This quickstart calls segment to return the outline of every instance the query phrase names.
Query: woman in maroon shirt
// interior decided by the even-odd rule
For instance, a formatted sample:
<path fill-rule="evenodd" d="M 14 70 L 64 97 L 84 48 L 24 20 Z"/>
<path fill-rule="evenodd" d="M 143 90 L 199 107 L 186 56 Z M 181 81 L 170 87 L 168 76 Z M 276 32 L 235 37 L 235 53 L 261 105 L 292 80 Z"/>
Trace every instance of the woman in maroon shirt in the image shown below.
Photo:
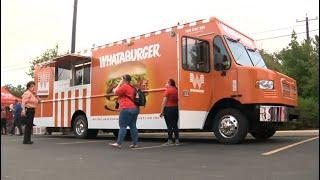
<path fill-rule="evenodd" d="M 118 97 L 119 105 L 119 109 L 121 110 L 119 116 L 119 125 L 120 127 L 118 136 L 117 141 L 116 143 L 111 143 L 110 145 L 114 147 L 121 148 L 121 145 L 126 135 L 127 130 L 126 129 L 128 125 L 130 128 L 130 132 L 132 140 L 132 145 L 130 145 L 130 148 L 134 148 L 138 147 L 137 142 L 138 144 L 138 131 L 136 125 L 137 117 L 139 113 L 139 109 L 135 103 L 133 102 L 136 93 L 134 87 L 130 84 L 131 80 L 131 76 L 129 75 L 124 75 L 121 80 L 117 86 L 114 90 L 115 96 L 116 94 L 119 98 Z"/>
<path fill-rule="evenodd" d="M 167 128 L 168 134 L 168 140 L 167 145 L 173 144 L 173 133 L 175 137 L 175 144 L 179 145 L 179 133 L 178 124 L 177 126 L 179 116 L 178 107 L 178 90 L 173 79 L 169 79 L 166 85 L 166 88 L 162 104 L 160 117 L 164 116 L 165 121 L 168 129 Z"/>

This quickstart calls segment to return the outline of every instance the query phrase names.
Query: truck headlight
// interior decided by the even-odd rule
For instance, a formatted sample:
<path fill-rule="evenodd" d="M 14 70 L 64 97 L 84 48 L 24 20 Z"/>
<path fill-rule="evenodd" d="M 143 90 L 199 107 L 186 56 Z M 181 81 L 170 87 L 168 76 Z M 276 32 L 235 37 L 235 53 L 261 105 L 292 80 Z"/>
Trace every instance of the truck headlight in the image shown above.
<path fill-rule="evenodd" d="M 272 80 L 261 80 L 257 81 L 257 87 L 260 89 L 269 90 L 274 89 L 274 81 Z"/>

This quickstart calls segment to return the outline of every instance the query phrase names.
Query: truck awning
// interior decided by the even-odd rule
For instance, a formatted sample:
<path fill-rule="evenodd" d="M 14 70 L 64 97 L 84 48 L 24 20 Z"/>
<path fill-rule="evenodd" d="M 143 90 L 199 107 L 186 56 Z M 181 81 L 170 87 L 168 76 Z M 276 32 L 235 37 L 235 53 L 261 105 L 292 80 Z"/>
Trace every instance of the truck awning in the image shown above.
<path fill-rule="evenodd" d="M 68 54 L 66 55 L 60 56 L 52 59 L 48 61 L 41 63 L 37 64 L 40 66 L 48 66 L 52 65 L 56 63 L 60 63 L 61 62 L 66 63 L 78 61 L 87 60 L 91 58 L 90 56 L 86 56 L 75 54 Z"/>

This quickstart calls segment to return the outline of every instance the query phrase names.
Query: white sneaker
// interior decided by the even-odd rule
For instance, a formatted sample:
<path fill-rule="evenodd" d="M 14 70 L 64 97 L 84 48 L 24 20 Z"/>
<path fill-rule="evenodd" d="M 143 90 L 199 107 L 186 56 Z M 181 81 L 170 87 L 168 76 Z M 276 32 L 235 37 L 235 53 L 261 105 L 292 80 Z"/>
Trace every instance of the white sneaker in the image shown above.
<path fill-rule="evenodd" d="M 173 141 L 172 140 L 168 140 L 167 142 L 162 145 L 172 145 L 173 143 Z"/>
<path fill-rule="evenodd" d="M 179 140 L 175 140 L 175 145 L 180 145 L 180 141 Z"/>

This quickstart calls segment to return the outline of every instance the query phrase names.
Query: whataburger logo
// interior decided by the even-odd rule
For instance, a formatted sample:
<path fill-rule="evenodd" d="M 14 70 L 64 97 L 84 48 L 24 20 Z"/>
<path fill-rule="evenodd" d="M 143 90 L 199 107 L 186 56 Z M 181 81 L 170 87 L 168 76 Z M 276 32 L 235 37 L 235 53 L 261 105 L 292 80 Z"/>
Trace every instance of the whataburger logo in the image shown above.
<path fill-rule="evenodd" d="M 132 61 L 138 61 L 152 58 L 156 57 L 160 57 L 160 45 L 158 44 L 152 44 L 143 47 L 120 52 L 114 53 L 110 55 L 106 55 L 99 57 L 100 63 L 100 68 L 109 67 L 107 66 L 117 65 L 125 62 Z"/>
<path fill-rule="evenodd" d="M 193 89 L 190 89 L 190 92 L 193 92 L 204 93 L 204 91 L 205 90 L 201 89 L 203 84 L 204 84 L 204 76 L 202 73 L 199 77 L 199 75 L 195 75 L 192 73 L 190 73 L 190 82 L 192 83 Z"/>

